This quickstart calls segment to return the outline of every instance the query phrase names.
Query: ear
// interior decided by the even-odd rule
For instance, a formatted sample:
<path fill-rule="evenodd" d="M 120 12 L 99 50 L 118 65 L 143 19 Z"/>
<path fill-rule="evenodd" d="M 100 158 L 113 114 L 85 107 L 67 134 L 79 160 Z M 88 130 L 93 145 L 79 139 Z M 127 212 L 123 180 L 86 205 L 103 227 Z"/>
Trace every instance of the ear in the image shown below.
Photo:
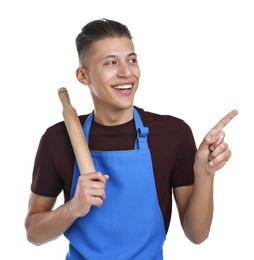
<path fill-rule="evenodd" d="M 76 69 L 76 76 L 79 82 L 85 85 L 89 85 L 89 81 L 87 72 L 85 68 L 81 67 L 80 67 Z"/>

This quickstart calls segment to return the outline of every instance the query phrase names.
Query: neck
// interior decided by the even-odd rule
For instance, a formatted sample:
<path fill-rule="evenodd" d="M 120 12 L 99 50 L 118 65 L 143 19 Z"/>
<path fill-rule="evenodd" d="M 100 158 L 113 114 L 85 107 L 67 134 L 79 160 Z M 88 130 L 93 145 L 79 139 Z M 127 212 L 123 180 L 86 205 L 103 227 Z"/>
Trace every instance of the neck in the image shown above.
<path fill-rule="evenodd" d="M 100 111 L 100 110 L 95 108 L 94 113 L 94 119 L 96 122 L 106 126 L 110 126 L 123 124 L 133 119 L 133 107 L 131 107 L 127 109 L 118 110 L 106 111 Z"/>

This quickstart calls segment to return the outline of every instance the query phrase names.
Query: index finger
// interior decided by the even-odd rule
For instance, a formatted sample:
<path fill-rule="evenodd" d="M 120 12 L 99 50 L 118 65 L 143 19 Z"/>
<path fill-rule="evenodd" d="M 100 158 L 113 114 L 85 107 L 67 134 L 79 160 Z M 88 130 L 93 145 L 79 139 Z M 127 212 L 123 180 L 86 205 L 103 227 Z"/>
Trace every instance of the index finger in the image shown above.
<path fill-rule="evenodd" d="M 215 135 L 221 131 L 238 113 L 238 111 L 237 110 L 233 110 L 230 112 L 224 117 L 211 129 L 209 133 L 214 136 Z"/>

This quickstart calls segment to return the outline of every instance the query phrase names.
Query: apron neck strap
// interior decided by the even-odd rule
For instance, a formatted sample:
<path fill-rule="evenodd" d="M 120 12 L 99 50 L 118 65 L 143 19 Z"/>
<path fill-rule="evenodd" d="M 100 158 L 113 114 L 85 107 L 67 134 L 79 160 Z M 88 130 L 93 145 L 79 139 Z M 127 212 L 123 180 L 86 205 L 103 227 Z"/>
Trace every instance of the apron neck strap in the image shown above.
<path fill-rule="evenodd" d="M 141 119 L 139 114 L 136 108 L 134 107 L 133 106 L 134 116 L 134 120 L 137 136 L 134 149 L 137 150 L 146 150 L 148 149 L 147 136 L 149 132 L 149 128 L 144 126 Z M 83 130 L 86 138 L 87 143 L 89 143 L 89 134 L 90 130 L 94 115 L 94 109 L 87 118 L 83 126 Z"/>
<path fill-rule="evenodd" d="M 147 136 L 149 132 L 149 128 L 144 126 L 141 119 L 139 114 L 135 107 L 134 110 L 134 119 L 137 135 L 136 142 L 135 140 L 135 145 L 134 149 L 145 150 L 147 150 L 148 149 Z"/>

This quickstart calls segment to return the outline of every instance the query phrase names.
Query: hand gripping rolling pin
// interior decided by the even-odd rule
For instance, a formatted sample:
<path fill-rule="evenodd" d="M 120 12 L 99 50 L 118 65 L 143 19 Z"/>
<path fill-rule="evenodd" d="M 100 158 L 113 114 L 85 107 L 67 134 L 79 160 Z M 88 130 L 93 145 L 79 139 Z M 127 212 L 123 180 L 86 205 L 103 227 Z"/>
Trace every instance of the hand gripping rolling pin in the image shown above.
<path fill-rule="evenodd" d="M 81 124 L 75 109 L 71 104 L 67 89 L 63 87 L 58 89 L 58 94 L 63 107 L 63 111 L 62 112 L 64 120 L 67 130 L 72 146 L 77 162 L 79 168 L 80 174 L 84 174 L 96 171 L 94 166 L 88 145 L 85 138 Z"/>

